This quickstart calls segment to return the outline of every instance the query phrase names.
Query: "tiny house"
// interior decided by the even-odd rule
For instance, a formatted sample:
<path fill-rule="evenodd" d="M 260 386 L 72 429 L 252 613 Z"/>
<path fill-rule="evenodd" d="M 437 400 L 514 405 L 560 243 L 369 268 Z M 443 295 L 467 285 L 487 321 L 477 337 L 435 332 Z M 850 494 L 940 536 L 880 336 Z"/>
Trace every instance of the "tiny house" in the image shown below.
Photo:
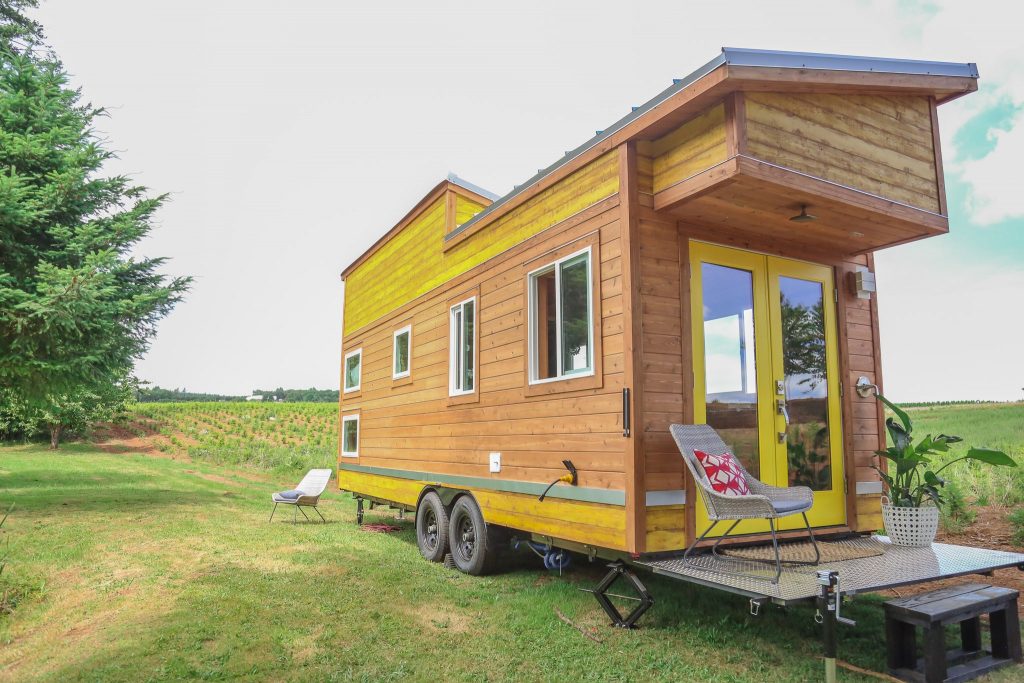
<path fill-rule="evenodd" d="M 668 429 L 673 422 L 714 426 L 752 474 L 769 484 L 810 486 L 816 492 L 810 522 L 820 534 L 875 531 L 880 525 L 880 486 L 872 454 L 884 444 L 882 407 L 854 390 L 859 379 L 882 386 L 873 252 L 948 231 L 937 107 L 978 88 L 975 65 L 765 51 L 729 49 L 500 198 L 452 175 L 441 182 L 345 271 L 339 486 L 359 498 L 417 511 L 417 535 L 424 555 L 438 561 L 450 550 L 463 571 L 482 572 L 493 540 L 508 530 L 548 545 L 607 557 L 680 551 L 705 527 L 704 512 Z M 746 535 L 767 531 L 755 522 L 744 522 Z"/>

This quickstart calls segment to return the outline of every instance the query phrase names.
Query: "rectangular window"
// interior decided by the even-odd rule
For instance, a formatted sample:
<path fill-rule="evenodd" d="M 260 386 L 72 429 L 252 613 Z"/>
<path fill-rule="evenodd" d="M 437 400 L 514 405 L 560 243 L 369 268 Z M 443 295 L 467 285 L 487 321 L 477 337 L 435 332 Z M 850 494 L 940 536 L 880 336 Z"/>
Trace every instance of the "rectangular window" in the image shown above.
<path fill-rule="evenodd" d="M 411 372 L 411 324 L 398 330 L 394 333 L 393 348 L 393 378 L 397 379 L 409 377 Z"/>
<path fill-rule="evenodd" d="M 350 392 L 359 390 L 361 385 L 361 363 L 362 351 L 361 348 L 350 352 L 344 356 L 344 392 Z"/>
<path fill-rule="evenodd" d="M 475 388 L 475 364 L 476 328 L 475 313 L 476 301 L 474 297 L 450 307 L 450 395 L 455 396 L 473 393 Z"/>
<path fill-rule="evenodd" d="M 360 414 L 344 415 L 342 421 L 342 446 L 341 455 L 348 457 L 358 457 Z"/>
<path fill-rule="evenodd" d="M 536 383 L 594 374 L 594 348 L 591 251 L 588 247 L 529 274 L 529 334 L 531 383 Z"/>

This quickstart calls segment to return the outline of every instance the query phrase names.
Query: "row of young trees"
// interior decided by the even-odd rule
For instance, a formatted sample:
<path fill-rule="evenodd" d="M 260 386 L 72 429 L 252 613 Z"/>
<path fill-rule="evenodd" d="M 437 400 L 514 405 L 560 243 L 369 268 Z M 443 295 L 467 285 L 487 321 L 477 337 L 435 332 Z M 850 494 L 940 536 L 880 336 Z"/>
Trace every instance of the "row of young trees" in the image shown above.
<path fill-rule="evenodd" d="M 37 6 L 37 0 L 0 0 L 0 389 L 0 435 L 45 427 L 55 449 L 65 429 L 110 417 L 134 394 L 133 366 L 154 336 L 157 323 L 181 300 L 191 284 L 188 277 L 171 278 L 160 272 L 165 259 L 136 257 L 133 250 L 152 228 L 154 217 L 167 195 L 154 195 L 125 176 L 105 174 L 104 166 L 116 156 L 106 148 L 95 127 L 106 112 L 82 99 L 82 93 L 71 86 L 64 66 L 46 42 L 41 27 L 25 13 Z"/>
<path fill-rule="evenodd" d="M 204 393 L 190 392 L 184 389 L 167 389 L 157 386 L 151 387 L 140 387 L 137 392 L 137 401 L 142 402 L 224 402 L 245 400 L 249 397 Z M 300 402 L 325 402 L 336 403 L 339 399 L 339 390 L 309 388 L 305 389 L 286 389 L 279 387 L 274 390 L 254 390 L 251 396 L 260 396 L 265 401 Z"/>

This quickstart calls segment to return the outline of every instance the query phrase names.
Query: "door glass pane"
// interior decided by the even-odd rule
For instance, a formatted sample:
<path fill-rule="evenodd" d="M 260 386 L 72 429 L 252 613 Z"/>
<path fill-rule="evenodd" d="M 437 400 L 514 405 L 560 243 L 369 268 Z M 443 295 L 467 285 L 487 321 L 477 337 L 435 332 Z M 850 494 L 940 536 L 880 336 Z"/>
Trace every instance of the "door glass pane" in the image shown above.
<path fill-rule="evenodd" d="M 468 301 L 463 306 L 463 315 L 462 319 L 463 327 L 461 335 L 462 340 L 461 355 L 461 389 L 468 392 L 474 388 L 474 367 L 475 355 L 473 347 L 475 340 L 475 301 Z"/>
<path fill-rule="evenodd" d="M 703 262 L 702 266 L 703 314 L 707 424 L 715 428 L 753 477 L 759 477 L 758 422 L 753 310 L 753 277 L 748 271 Z"/>
<path fill-rule="evenodd" d="M 583 254 L 560 265 L 562 331 L 562 364 L 563 374 L 571 374 L 590 370 L 591 364 L 589 287 L 588 268 L 589 255 Z"/>
<path fill-rule="evenodd" d="M 831 459 L 828 423 L 828 400 L 823 285 L 819 282 L 786 277 L 779 277 L 782 330 L 782 344 L 785 398 L 790 420 L 787 432 L 787 448 L 789 484 L 807 486 L 815 490 L 831 490 Z"/>

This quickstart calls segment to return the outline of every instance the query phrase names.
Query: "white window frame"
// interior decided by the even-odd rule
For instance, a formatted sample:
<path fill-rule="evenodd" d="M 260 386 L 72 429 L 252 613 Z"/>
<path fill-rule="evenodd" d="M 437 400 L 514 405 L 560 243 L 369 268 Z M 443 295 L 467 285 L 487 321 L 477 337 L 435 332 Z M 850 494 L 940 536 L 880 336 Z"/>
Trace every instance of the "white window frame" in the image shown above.
<path fill-rule="evenodd" d="M 341 455 L 344 457 L 359 457 L 359 449 L 361 434 L 360 413 L 352 413 L 354 414 L 343 415 L 342 419 L 341 442 Z M 348 422 L 356 422 L 356 451 L 345 451 L 345 424 Z"/>
<path fill-rule="evenodd" d="M 472 296 L 449 306 L 449 325 L 450 329 L 449 342 L 449 397 L 470 395 L 475 394 L 479 380 L 479 370 L 476 366 L 479 322 L 479 309 L 476 296 Z M 461 332 L 462 318 L 456 326 L 456 310 L 460 311 L 464 316 L 464 306 L 472 302 L 474 310 L 473 343 L 471 352 L 474 358 L 473 387 L 466 389 L 457 387 L 458 380 L 461 379 L 461 356 L 462 346 L 457 339 L 457 333 Z"/>
<path fill-rule="evenodd" d="M 528 300 L 528 318 L 529 384 L 534 385 L 594 376 L 596 363 L 594 313 L 593 276 L 593 249 L 589 246 L 530 271 L 527 276 Z M 561 264 L 578 257 L 587 254 L 587 300 L 588 322 L 588 350 L 591 356 L 589 369 L 582 371 L 563 373 L 562 343 Z M 538 322 L 537 317 L 537 289 L 535 285 L 535 277 L 539 274 L 553 270 L 555 275 L 556 339 L 556 375 L 549 378 L 539 378 L 539 363 L 536 339 Z"/>
<path fill-rule="evenodd" d="M 393 379 L 400 379 L 409 377 L 411 375 L 412 357 L 412 325 L 410 324 L 396 330 L 393 334 L 393 352 L 392 363 Z M 404 372 L 396 373 L 396 365 L 398 356 L 397 351 L 398 337 L 404 333 L 408 333 L 408 367 Z"/>
<path fill-rule="evenodd" d="M 359 391 L 361 387 L 362 373 L 362 350 L 361 347 L 345 354 L 343 361 L 342 374 L 343 393 L 349 393 Z M 347 369 L 349 359 L 354 356 L 359 356 L 359 383 L 352 387 L 346 386 L 348 375 Z"/>

